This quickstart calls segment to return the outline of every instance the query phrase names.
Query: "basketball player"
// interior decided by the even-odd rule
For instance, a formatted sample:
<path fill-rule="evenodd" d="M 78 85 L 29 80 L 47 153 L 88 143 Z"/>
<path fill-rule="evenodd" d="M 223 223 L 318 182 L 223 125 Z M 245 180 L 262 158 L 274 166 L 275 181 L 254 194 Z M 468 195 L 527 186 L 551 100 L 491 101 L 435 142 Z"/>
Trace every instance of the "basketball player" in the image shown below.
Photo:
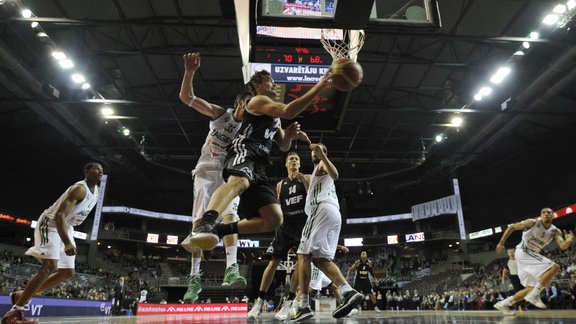
<path fill-rule="evenodd" d="M 205 142 L 201 150 L 201 155 L 195 168 L 192 172 L 194 192 L 193 214 L 193 229 L 199 226 L 201 218 L 212 194 L 224 181 L 222 177 L 222 172 L 224 160 L 227 153 L 226 149 L 232 141 L 240 127 L 246 98 L 241 95 L 237 97 L 234 109 L 226 109 L 195 96 L 192 80 L 201 63 L 200 53 L 189 53 L 184 55 L 185 71 L 179 96 L 180 100 L 185 104 L 211 119 L 209 124 L 210 129 Z M 237 260 L 237 234 L 224 236 L 224 242 L 226 253 L 226 265 L 225 274 L 222 286 L 236 288 L 245 287 L 246 279 L 240 275 Z M 200 266 L 202 254 L 202 250 L 198 248 L 189 248 L 191 236 L 189 236 L 180 244 L 192 253 L 192 266 L 187 290 L 182 301 L 192 303 L 196 301 L 202 289 L 201 285 Z M 222 213 L 224 223 L 229 223 L 238 220 L 237 208 L 239 203 L 239 198 L 235 197 Z"/>
<path fill-rule="evenodd" d="M 514 249 L 508 249 L 507 252 L 509 258 L 502 272 L 502 284 L 504 285 L 508 277 L 513 288 L 512 294 L 516 293 L 524 288 L 521 284 L 518 275 L 518 270 L 516 262 L 514 253 Z M 519 304 L 523 304 L 522 300 Z"/>
<path fill-rule="evenodd" d="M 352 267 L 349 270 L 347 277 L 351 277 L 350 276 L 352 272 L 356 271 L 355 281 L 354 288 L 358 291 L 365 295 L 369 295 L 372 302 L 374 306 L 374 310 L 379 313 L 380 311 L 377 306 L 376 300 L 376 296 L 372 288 L 372 283 L 370 277 L 374 278 L 374 275 L 372 267 L 372 261 L 367 259 L 367 251 L 361 251 L 360 259 L 356 260 Z"/>
<path fill-rule="evenodd" d="M 330 68 L 319 82 L 306 93 L 288 104 L 272 101 L 276 96 L 276 86 L 269 72 L 265 71 L 256 72 L 252 77 L 249 83 L 252 91 L 255 96 L 248 102 L 241 127 L 226 158 L 223 175 L 227 182 L 219 187 L 212 197 L 200 225 L 192 234 L 191 244 L 206 250 L 212 250 L 218 242 L 220 236 L 236 233 L 257 233 L 270 231 L 280 226 L 283 221 L 282 211 L 272 187 L 268 184 L 265 169 L 269 161 L 269 154 L 275 141 L 283 152 L 290 150 L 291 141 L 298 138 L 303 140 L 298 123 L 293 123 L 284 130 L 280 127 L 281 123 L 280 118 L 293 119 L 297 116 L 327 87 L 331 74 Z M 243 209 L 246 219 L 228 224 L 221 224 L 215 225 L 217 219 L 233 198 L 241 195 Z"/>
<path fill-rule="evenodd" d="M 68 188 L 55 203 L 43 212 L 38 220 L 37 226 L 34 233 L 35 245 L 27 250 L 25 254 L 36 258 L 40 261 L 41 265 L 37 272 L 30 280 L 23 291 L 14 292 L 10 296 L 13 306 L 3 317 L 2 324 L 31 323 L 37 323 L 33 321 L 28 321 L 23 317 L 24 306 L 35 294 L 54 287 L 72 277 L 75 273 L 75 265 L 76 245 L 73 237 L 74 231 L 73 227 L 81 224 L 86 219 L 97 202 L 99 197 L 99 190 L 97 183 L 102 179 L 103 169 L 99 163 L 92 162 L 85 165 L 84 169 L 85 179 L 77 182 Z"/>
<path fill-rule="evenodd" d="M 315 165 L 312 175 L 306 203 L 306 211 L 308 218 L 303 231 L 298 251 L 298 270 L 301 295 L 300 306 L 291 321 L 302 321 L 314 316 L 309 304 L 309 289 L 311 274 L 310 260 L 340 289 L 343 300 L 332 314 L 336 318 L 342 318 L 349 314 L 351 310 L 363 300 L 363 296 L 351 287 L 346 281 L 339 268 L 332 261 L 336 252 L 341 226 L 341 215 L 339 209 L 339 204 L 335 189 L 334 180 L 338 178 L 338 172 L 336 168 L 328 158 L 326 145 L 321 144 L 310 144 L 312 161 Z"/>
<path fill-rule="evenodd" d="M 287 257 L 289 250 L 298 246 L 303 228 L 307 218 L 304 208 L 310 176 L 303 174 L 299 171 L 300 167 L 300 157 L 296 152 L 292 151 L 287 154 L 285 164 L 288 174 L 288 176 L 277 183 L 276 188 L 277 197 L 280 202 L 284 219 L 283 224 L 276 229 L 274 239 L 266 252 L 272 256 L 265 271 L 264 271 L 260 285 L 258 296 L 253 307 L 248 314 L 248 317 L 256 319 L 259 315 L 268 290 L 272 281 L 275 272 L 280 262 Z M 275 316 L 278 320 L 285 320 L 295 295 L 297 284 L 297 280 L 291 280 L 290 291 L 288 298 L 284 301 L 280 310 Z"/>
<path fill-rule="evenodd" d="M 506 315 L 516 315 L 510 308 L 513 304 L 524 299 L 538 308 L 546 308 L 546 305 L 541 301 L 540 296 L 541 291 L 548 285 L 560 269 L 559 265 L 538 253 L 554 239 L 561 250 L 565 250 L 569 248 L 573 242 L 574 236 L 573 231 L 564 231 L 564 233 L 552 224 L 554 213 L 550 208 L 542 208 L 540 216 L 537 220 L 529 219 L 508 226 L 504 232 L 496 248 L 497 253 L 502 253 L 504 250 L 504 244 L 511 233 L 517 230 L 523 230 L 521 243 L 516 246 L 515 255 L 518 271 L 518 275 L 521 283 L 525 288 L 513 295 L 495 304 L 494 307 L 502 312 Z"/>

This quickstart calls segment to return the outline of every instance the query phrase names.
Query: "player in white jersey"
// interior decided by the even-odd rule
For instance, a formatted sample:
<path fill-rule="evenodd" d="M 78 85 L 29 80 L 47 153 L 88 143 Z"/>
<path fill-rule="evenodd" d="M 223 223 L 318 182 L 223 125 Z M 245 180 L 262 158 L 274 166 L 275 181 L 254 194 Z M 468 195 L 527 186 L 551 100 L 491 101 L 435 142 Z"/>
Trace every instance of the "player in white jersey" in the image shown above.
<path fill-rule="evenodd" d="M 235 103 L 235 109 L 226 109 L 195 96 L 192 80 L 196 71 L 200 66 L 201 59 L 199 53 L 184 54 L 185 72 L 179 97 L 182 102 L 206 116 L 212 118 L 209 125 L 210 129 L 205 142 L 201 150 L 201 155 L 195 168 L 192 172 L 194 192 L 193 213 L 193 229 L 198 226 L 210 199 L 216 189 L 224 183 L 222 173 L 223 165 L 227 152 L 227 148 L 231 143 L 240 127 L 243 115 L 246 97 L 242 95 L 238 96 Z M 224 236 L 224 243 L 226 251 L 226 267 L 224 279 L 222 286 L 236 288 L 245 287 L 246 279 L 240 275 L 237 260 L 237 234 Z M 202 254 L 202 250 L 191 246 L 190 235 L 180 244 L 192 254 L 192 266 L 187 290 L 183 298 L 184 302 L 192 302 L 196 301 L 201 290 L 200 266 Z M 228 206 L 220 218 L 226 223 L 234 222 L 239 220 L 237 210 L 240 198 L 236 197 Z"/>
<path fill-rule="evenodd" d="M 75 262 L 76 248 L 73 236 L 73 227 L 82 224 L 98 201 L 99 191 L 97 184 L 101 179 L 103 174 L 103 168 L 99 163 L 91 162 L 84 167 L 85 179 L 74 184 L 67 189 L 54 204 L 44 211 L 38 221 L 35 231 L 35 245 L 24 254 L 36 257 L 42 263 L 37 272 L 29 281 L 24 290 L 13 293 L 10 296 L 13 306 L 3 317 L 2 324 L 28 323 L 37 323 L 25 319 L 23 315 L 24 307 L 33 295 L 42 291 L 52 288 L 71 277 L 75 274 Z"/>
<path fill-rule="evenodd" d="M 511 233 L 517 230 L 523 230 L 522 239 L 521 243 L 516 246 L 515 255 L 520 282 L 525 288 L 513 295 L 495 304 L 494 307 L 507 315 L 515 315 L 510 309 L 511 305 L 524 299 L 539 308 L 546 308 L 546 305 L 541 301 L 540 296 L 541 291 L 549 284 L 560 269 L 559 265 L 538 253 L 554 239 L 561 250 L 565 250 L 569 248 L 573 242 L 574 236 L 571 231 L 564 231 L 564 233 L 552 224 L 554 216 L 552 209 L 548 208 L 543 208 L 538 219 L 529 219 L 508 226 L 501 238 L 496 248 L 497 253 L 504 253 L 504 244 Z"/>
<path fill-rule="evenodd" d="M 334 180 L 338 178 L 338 172 L 336 168 L 328 158 L 326 145 L 320 144 L 310 144 L 312 161 L 315 165 L 308 190 L 305 211 L 308 216 L 302 235 L 298 251 L 298 272 L 301 295 L 300 306 L 290 321 L 302 321 L 314 316 L 310 308 L 308 294 L 311 276 L 311 260 L 340 290 L 343 301 L 332 314 L 336 319 L 344 317 L 363 300 L 362 296 L 348 284 L 338 267 L 332 261 L 336 252 L 341 226 L 341 217 L 338 200 L 335 189 Z"/>

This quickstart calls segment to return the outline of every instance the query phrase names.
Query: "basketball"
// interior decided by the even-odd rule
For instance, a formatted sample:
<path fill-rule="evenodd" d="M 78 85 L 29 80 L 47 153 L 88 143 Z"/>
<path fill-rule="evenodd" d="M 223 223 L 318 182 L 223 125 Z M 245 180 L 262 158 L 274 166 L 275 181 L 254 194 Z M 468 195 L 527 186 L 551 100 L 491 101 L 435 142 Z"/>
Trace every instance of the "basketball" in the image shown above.
<path fill-rule="evenodd" d="M 344 91 L 349 91 L 357 87 L 361 82 L 363 78 L 363 70 L 360 64 L 348 58 L 341 58 L 334 61 L 332 65 L 332 83 L 337 90 Z"/>

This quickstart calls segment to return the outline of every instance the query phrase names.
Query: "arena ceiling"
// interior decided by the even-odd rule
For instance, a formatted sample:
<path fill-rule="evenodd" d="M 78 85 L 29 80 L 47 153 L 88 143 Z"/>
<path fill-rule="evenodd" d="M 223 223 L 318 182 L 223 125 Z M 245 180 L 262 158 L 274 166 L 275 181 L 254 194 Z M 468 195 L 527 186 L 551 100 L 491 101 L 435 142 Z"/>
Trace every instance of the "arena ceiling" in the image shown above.
<path fill-rule="evenodd" d="M 116 202 L 143 208 L 186 213 L 192 205 L 190 171 L 195 165 L 206 136 L 208 119 L 178 102 L 178 93 L 183 72 L 182 55 L 196 50 L 202 54 L 202 67 L 194 82 L 198 95 L 221 105 L 231 104 L 243 83 L 238 35 L 234 20 L 226 18 L 233 1 L 167 0 L 2 0 L 0 7 L 0 126 L 4 180 L 12 189 L 6 197 L 21 196 L 21 201 L 28 201 L 27 188 L 37 195 L 45 193 L 50 183 L 69 183 L 84 162 L 102 160 L 111 176 L 110 198 Z M 532 0 L 438 0 L 442 24 L 438 31 L 367 28 L 366 43 L 358 59 L 365 71 L 364 83 L 353 91 L 337 132 L 311 132 L 312 141 L 323 141 L 329 148 L 331 158 L 340 171 L 339 190 L 344 197 L 355 197 L 359 190 L 373 192 L 375 197 L 439 182 L 449 183 L 451 178 L 488 173 L 502 164 L 566 138 L 576 124 L 575 98 L 576 51 L 571 19 L 564 28 L 546 27 L 541 19 L 562 1 Z M 55 49 L 63 50 L 74 61 L 76 70 L 84 74 L 92 88 L 86 91 L 71 84 L 68 71 L 61 69 L 50 54 Z M 472 98 L 503 64 L 512 68 L 510 75 L 479 103 Z M 103 103 L 89 99 L 107 99 L 122 119 L 103 119 L 100 112 Z M 283 177 L 285 170 L 278 151 L 269 170 L 273 177 Z M 464 119 L 461 127 L 451 127 L 451 121 L 457 114 Z M 305 155 L 303 166 L 310 164 L 306 149 L 300 144 L 297 149 Z M 21 14 L 23 8 L 31 9 L 33 16 L 25 19 Z M 536 41 L 527 36 L 536 29 L 542 35 Z M 434 141 L 438 134 L 444 134 L 441 144 Z M 131 130 L 129 137 L 121 133 L 124 127 Z M 530 42 L 530 49 L 522 48 L 522 42 Z M 523 49 L 525 55 L 513 55 Z M 41 202 L 54 200 L 52 195 Z M 35 20 L 39 27 L 30 27 Z"/>

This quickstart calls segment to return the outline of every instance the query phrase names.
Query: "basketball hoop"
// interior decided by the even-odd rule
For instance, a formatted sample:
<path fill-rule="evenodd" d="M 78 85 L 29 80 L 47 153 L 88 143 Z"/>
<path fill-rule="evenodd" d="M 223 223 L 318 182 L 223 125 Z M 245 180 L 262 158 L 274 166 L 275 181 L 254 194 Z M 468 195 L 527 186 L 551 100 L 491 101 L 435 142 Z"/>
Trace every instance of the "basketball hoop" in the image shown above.
<path fill-rule="evenodd" d="M 320 40 L 324 48 L 332 57 L 334 61 L 341 58 L 349 58 L 357 62 L 357 56 L 363 45 L 365 40 L 365 34 L 364 30 L 352 30 L 330 29 L 321 29 L 321 38 Z M 349 43 L 346 43 L 348 39 Z"/>

